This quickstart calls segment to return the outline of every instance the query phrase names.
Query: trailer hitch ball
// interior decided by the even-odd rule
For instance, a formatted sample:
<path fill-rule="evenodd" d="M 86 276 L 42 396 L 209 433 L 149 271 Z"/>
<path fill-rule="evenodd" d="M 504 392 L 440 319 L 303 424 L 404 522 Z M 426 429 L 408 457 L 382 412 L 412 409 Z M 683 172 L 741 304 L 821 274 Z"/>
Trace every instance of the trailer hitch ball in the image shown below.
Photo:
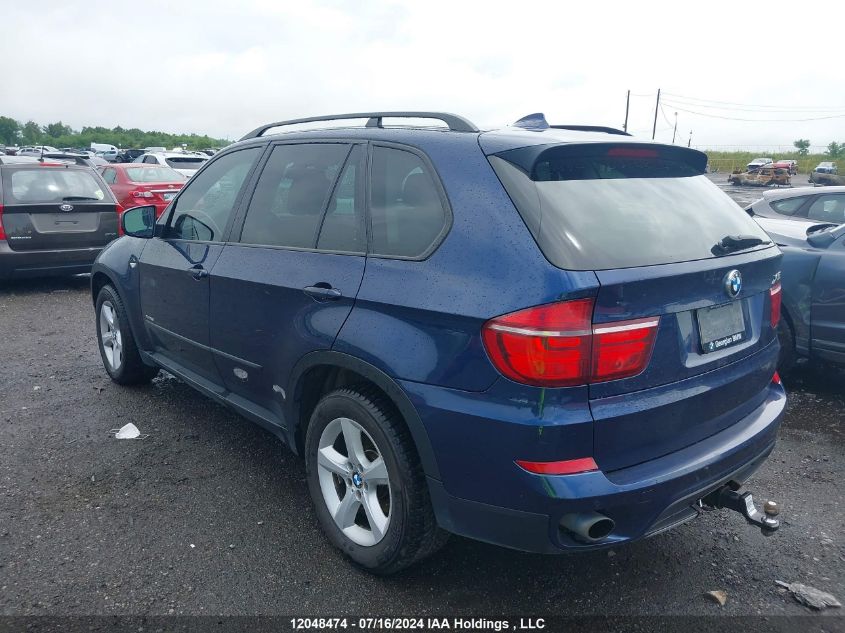
<path fill-rule="evenodd" d="M 723 508 L 732 510 L 741 514 L 749 524 L 759 527 L 764 536 L 769 536 L 779 529 L 780 523 L 778 516 L 780 512 L 780 507 L 778 503 L 770 500 L 765 502 L 762 513 L 756 508 L 751 492 L 739 493 L 740 484 L 733 482 L 729 482 L 702 499 L 703 505 L 715 508 Z"/>

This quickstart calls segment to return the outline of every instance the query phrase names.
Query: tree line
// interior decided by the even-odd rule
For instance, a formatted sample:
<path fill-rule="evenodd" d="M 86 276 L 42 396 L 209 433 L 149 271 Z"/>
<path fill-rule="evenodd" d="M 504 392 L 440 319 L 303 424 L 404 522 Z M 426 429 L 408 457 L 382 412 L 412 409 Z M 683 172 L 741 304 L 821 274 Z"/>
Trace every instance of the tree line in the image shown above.
<path fill-rule="evenodd" d="M 144 131 L 137 128 L 126 129 L 120 126 L 109 128 L 99 126 L 93 127 L 85 127 L 77 131 L 60 121 L 41 125 L 31 120 L 22 123 L 10 117 L 0 116 L 0 143 L 7 145 L 50 145 L 56 147 L 88 148 L 92 142 L 110 144 L 123 148 L 140 148 L 158 146 L 170 148 L 186 144 L 188 149 L 219 148 L 229 144 L 230 140 L 213 138 L 206 135 L 188 134 L 173 134 L 157 131 Z"/>
<path fill-rule="evenodd" d="M 828 144 L 825 155 L 832 159 L 841 158 L 845 158 L 845 142 L 843 143 L 832 142 Z M 804 156 L 809 155 L 809 148 L 811 145 L 810 139 L 797 139 L 793 144 L 799 155 Z"/>

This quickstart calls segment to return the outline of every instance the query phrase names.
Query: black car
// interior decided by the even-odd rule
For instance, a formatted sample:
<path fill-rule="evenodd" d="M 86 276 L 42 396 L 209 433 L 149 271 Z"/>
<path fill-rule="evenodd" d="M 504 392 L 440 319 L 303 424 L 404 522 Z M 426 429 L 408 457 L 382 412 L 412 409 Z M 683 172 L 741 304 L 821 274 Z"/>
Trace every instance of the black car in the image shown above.
<path fill-rule="evenodd" d="M 120 163 L 124 163 L 133 162 L 137 158 L 147 152 L 142 149 L 123 149 L 118 153 L 116 162 Z"/>
<path fill-rule="evenodd" d="M 103 247 L 118 236 L 118 205 L 108 186 L 97 172 L 88 167 L 49 161 L 7 163 L 5 159 L 0 166 L 0 280 L 12 278 L 85 273 L 90 271 L 93 262 Z"/>

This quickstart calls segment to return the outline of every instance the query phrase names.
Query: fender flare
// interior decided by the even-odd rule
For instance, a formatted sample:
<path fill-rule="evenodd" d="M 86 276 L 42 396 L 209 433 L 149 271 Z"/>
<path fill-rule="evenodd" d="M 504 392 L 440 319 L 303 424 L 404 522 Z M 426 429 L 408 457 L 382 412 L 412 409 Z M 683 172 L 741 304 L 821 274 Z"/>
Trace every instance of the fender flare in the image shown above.
<path fill-rule="evenodd" d="M 395 380 L 378 368 L 354 356 L 331 350 L 323 350 L 309 353 L 301 358 L 293 368 L 289 382 L 289 394 L 287 418 L 290 422 L 288 426 L 288 435 L 289 445 L 296 451 L 295 439 L 300 425 L 300 413 L 302 389 L 302 378 L 312 368 L 323 365 L 346 369 L 359 374 L 379 387 L 390 399 L 403 417 L 409 429 L 426 475 L 439 480 L 440 476 L 436 458 L 426 430 L 416 409 L 404 391 Z"/>

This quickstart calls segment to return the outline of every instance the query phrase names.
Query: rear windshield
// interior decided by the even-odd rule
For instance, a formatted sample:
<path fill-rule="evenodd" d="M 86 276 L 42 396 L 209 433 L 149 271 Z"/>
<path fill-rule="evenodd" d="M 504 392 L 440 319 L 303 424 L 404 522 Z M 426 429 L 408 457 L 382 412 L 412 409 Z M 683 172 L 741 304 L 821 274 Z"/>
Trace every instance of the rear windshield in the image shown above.
<path fill-rule="evenodd" d="M 186 180 L 186 176 L 168 167 L 133 167 L 126 169 L 127 177 L 132 182 L 182 182 Z"/>
<path fill-rule="evenodd" d="M 198 170 L 207 159 L 195 157 L 170 157 L 165 159 L 166 163 L 171 167 L 178 169 L 194 170 Z"/>
<path fill-rule="evenodd" d="M 8 170 L 4 175 L 4 189 L 6 193 L 6 202 L 29 203 L 49 203 L 67 201 L 101 201 L 108 198 L 100 183 L 89 170 L 70 170 L 62 168 L 39 167 L 32 169 Z"/>
<path fill-rule="evenodd" d="M 596 144 L 589 146 L 560 146 L 511 150 L 490 157 L 490 161 L 510 196 L 547 259 L 558 267 L 571 270 L 596 270 L 633 267 L 713 258 L 722 254 L 716 245 L 727 235 L 753 236 L 769 243 L 767 235 L 746 213 L 702 173 L 706 159 L 703 154 L 680 148 L 655 149 Z"/>

